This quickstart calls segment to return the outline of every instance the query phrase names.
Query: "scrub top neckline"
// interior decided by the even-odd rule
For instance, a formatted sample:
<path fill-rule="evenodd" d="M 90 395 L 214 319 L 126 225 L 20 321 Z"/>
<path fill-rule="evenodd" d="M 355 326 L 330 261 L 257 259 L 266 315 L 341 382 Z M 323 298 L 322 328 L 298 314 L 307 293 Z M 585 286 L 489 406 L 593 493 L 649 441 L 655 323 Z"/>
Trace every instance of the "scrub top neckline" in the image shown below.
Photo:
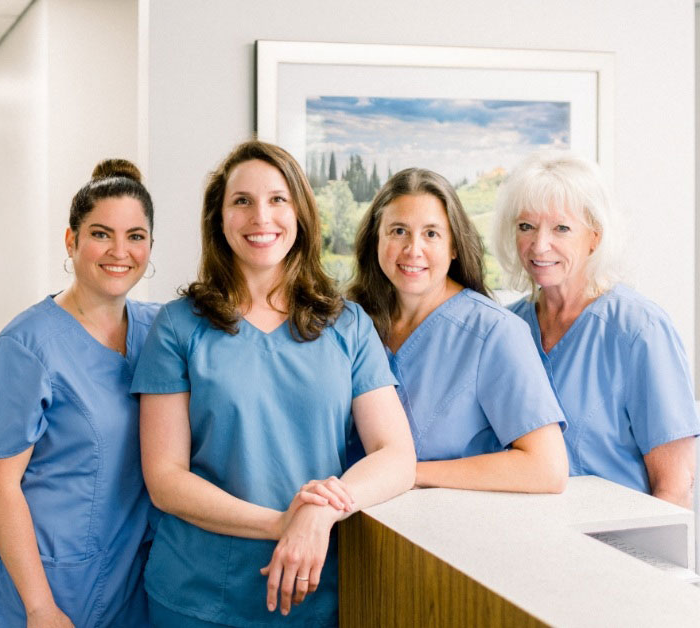
<path fill-rule="evenodd" d="M 541 331 L 536 310 L 536 306 L 537 302 L 531 302 L 530 315 L 533 323 L 533 327 L 536 331 L 536 339 L 538 350 L 544 355 L 550 358 L 558 352 L 561 346 L 565 346 L 567 341 L 573 336 L 577 327 L 581 325 L 581 321 L 586 318 L 592 311 L 595 305 L 608 297 L 608 295 L 615 291 L 615 286 L 589 303 L 581 312 L 572 324 L 550 350 L 549 352 L 545 352 L 542 344 Z"/>
<path fill-rule="evenodd" d="M 265 332 L 260 329 L 242 317 L 239 323 L 239 335 L 253 343 L 257 346 L 269 352 L 274 352 L 290 343 L 295 343 L 294 339 L 289 327 L 289 319 L 287 319 L 270 332 Z"/>
<path fill-rule="evenodd" d="M 440 311 L 458 297 L 469 292 L 469 288 L 464 288 L 444 301 L 431 311 L 411 333 L 394 354 L 388 346 L 389 345 L 385 345 L 386 352 L 390 358 L 398 359 L 405 354 L 410 352 L 410 345 L 413 345 L 420 336 L 422 336 L 430 321 L 437 317 Z"/>
<path fill-rule="evenodd" d="M 120 352 L 106 346 L 93 337 L 75 317 L 57 303 L 55 301 L 54 297 L 61 293 L 57 293 L 46 297 L 50 305 L 58 310 L 60 315 L 73 327 L 78 328 L 78 332 L 85 337 L 92 343 L 108 353 L 108 354 L 117 356 L 119 359 L 128 361 L 131 355 L 132 343 L 133 321 L 133 315 L 131 308 L 130 301 L 126 299 L 125 304 L 127 315 L 126 351 L 124 356 Z"/>
<path fill-rule="evenodd" d="M 285 318 L 280 324 L 273 329 L 268 332 L 264 331 L 249 321 L 245 317 L 241 317 L 241 320 L 245 322 L 248 326 L 263 336 L 270 337 L 276 334 L 280 328 L 288 326 L 289 322 L 289 318 Z"/>

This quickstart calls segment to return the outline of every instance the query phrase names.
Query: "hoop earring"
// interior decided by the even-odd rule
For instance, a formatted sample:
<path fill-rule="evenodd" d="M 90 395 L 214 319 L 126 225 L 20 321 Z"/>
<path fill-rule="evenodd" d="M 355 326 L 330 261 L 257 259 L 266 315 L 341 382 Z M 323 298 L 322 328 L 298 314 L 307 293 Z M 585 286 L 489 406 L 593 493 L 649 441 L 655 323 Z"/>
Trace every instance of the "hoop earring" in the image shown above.
<path fill-rule="evenodd" d="M 68 256 L 64 259 L 63 266 L 63 270 L 68 274 L 73 274 L 74 272 L 74 266 L 73 262 L 72 257 Z"/>
<path fill-rule="evenodd" d="M 150 275 L 148 275 L 144 274 L 143 278 L 147 279 L 151 279 L 156 274 L 156 270 L 155 266 L 152 261 L 149 260 L 147 269 L 147 271 L 149 267 L 152 271 Z"/>

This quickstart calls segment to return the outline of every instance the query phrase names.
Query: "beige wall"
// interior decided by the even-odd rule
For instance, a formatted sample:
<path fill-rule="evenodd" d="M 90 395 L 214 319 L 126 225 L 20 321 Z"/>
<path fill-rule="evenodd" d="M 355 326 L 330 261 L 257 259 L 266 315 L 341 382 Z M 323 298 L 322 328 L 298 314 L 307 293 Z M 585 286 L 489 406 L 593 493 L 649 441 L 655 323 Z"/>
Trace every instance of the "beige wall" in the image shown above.
<path fill-rule="evenodd" d="M 140 0 L 149 8 L 148 47 L 148 93 L 149 174 L 157 212 L 155 257 L 159 273 L 150 284 L 154 299 L 171 299 L 175 287 L 195 276 L 198 247 L 198 220 L 204 176 L 235 143 L 250 136 L 254 119 L 254 40 L 265 39 L 605 51 L 614 51 L 616 60 L 614 133 L 616 192 L 624 208 L 630 241 L 631 278 L 636 287 L 670 312 L 693 359 L 694 334 L 694 87 L 694 0 L 540 0 L 536 3 L 507 0 L 403 0 L 399 2 L 306 0 L 302 2 L 209 0 L 205 3 L 188 0 Z"/>
<path fill-rule="evenodd" d="M 195 277 L 199 249 L 198 224 L 203 183 L 207 173 L 235 143 L 250 136 L 254 119 L 254 40 L 267 39 L 601 51 L 615 52 L 615 115 L 614 134 L 616 191 L 626 214 L 633 284 L 670 312 L 693 359 L 695 329 L 694 80 L 694 1 L 690 0 L 541 0 L 535 3 L 506 0 L 404 0 L 395 2 L 319 0 L 292 2 L 277 0 L 138 0 L 44 0 L 38 0 L 0 47 L 0 127 L 2 141 L 0 183 L 0 226 L 6 246 L 2 253 L 5 293 L 13 296 L 0 302 L 0 325 L 25 306 L 64 284 L 62 236 L 71 195 L 88 176 L 94 162 L 107 155 L 139 156 L 156 204 L 155 262 L 159 272 L 138 293 L 159 301 L 174 297 L 176 287 Z M 14 96 L 8 95 L 6 76 L 16 74 L 23 84 Z"/>

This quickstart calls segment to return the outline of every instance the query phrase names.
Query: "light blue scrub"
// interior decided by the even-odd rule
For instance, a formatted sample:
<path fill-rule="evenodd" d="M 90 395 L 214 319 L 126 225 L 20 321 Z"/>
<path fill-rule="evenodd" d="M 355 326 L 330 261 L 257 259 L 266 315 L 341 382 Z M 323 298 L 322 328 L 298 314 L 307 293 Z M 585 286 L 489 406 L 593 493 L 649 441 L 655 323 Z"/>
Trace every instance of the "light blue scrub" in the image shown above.
<path fill-rule="evenodd" d="M 35 446 L 22 481 L 22 490 L 30 508 L 40 554 L 55 601 L 78 628 L 102 626 L 147 626 L 147 612 L 142 573 L 147 546 L 147 518 L 150 504 L 141 473 L 138 427 L 139 401 L 129 391 L 136 362 L 157 309 L 156 305 L 127 301 L 128 326 L 126 358 L 97 342 L 79 322 L 48 297 L 16 317 L 0 334 L 0 457 L 9 457 Z M 8 572 L 0 562 L 0 627 L 23 628 L 26 624 L 24 608 Z"/>
<path fill-rule="evenodd" d="M 543 351 L 535 304 L 523 299 L 509 307 L 530 325 L 532 336 L 553 387 L 565 412 L 569 427 L 565 434 L 571 475 L 593 474 L 646 493 L 651 491 L 643 458 L 651 449 L 671 441 L 700 433 L 687 361 L 680 339 L 667 314 L 657 306 L 626 286 L 618 285 L 588 305 L 548 354 Z"/>
<path fill-rule="evenodd" d="M 398 392 L 409 420 L 419 461 L 454 459 L 502 451 L 515 440 L 542 426 L 558 421 L 565 428 L 564 417 L 545 375 L 525 325 L 516 316 L 479 293 L 465 289 L 436 308 L 413 332 L 394 355 L 387 349 L 391 368 L 399 383 Z"/>
<path fill-rule="evenodd" d="M 142 353 L 132 388 L 134 392 L 164 394 L 190 391 L 191 471 L 240 499 L 284 512 L 298 489 L 310 479 L 342 474 L 346 468 L 346 439 L 352 424 L 351 407 L 353 398 L 374 389 L 395 384 L 380 341 L 368 316 L 355 304 L 349 302 L 337 321 L 312 342 L 295 342 L 286 322 L 267 335 L 242 319 L 236 336 L 213 328 L 205 318 L 194 315 L 189 299 L 168 303 L 157 317 Z M 337 545 L 333 536 L 318 590 L 284 617 L 266 610 L 266 580 L 258 570 L 269 563 L 277 542 L 214 534 L 166 513 L 159 524 L 145 574 L 148 596 L 171 610 L 206 621 L 235 626 L 331 626 L 337 624 Z"/>

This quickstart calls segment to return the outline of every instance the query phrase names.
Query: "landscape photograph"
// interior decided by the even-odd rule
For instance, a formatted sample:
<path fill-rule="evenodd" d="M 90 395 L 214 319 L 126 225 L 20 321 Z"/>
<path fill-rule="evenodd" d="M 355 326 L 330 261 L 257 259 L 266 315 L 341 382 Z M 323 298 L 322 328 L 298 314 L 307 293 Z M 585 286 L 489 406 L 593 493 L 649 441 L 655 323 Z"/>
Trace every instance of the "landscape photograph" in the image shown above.
<path fill-rule="evenodd" d="M 393 173 L 408 167 L 428 168 L 442 174 L 451 182 L 482 237 L 486 248 L 487 283 L 492 290 L 501 288 L 500 269 L 489 248 L 491 218 L 498 187 L 516 163 L 533 150 L 546 147 L 565 149 L 570 147 L 571 107 L 570 102 L 417 98 L 387 98 L 319 96 L 306 98 L 306 171 L 318 202 L 323 224 L 323 262 L 328 272 L 341 282 L 348 281 L 353 269 L 353 241 L 358 223 L 376 192 Z"/>

